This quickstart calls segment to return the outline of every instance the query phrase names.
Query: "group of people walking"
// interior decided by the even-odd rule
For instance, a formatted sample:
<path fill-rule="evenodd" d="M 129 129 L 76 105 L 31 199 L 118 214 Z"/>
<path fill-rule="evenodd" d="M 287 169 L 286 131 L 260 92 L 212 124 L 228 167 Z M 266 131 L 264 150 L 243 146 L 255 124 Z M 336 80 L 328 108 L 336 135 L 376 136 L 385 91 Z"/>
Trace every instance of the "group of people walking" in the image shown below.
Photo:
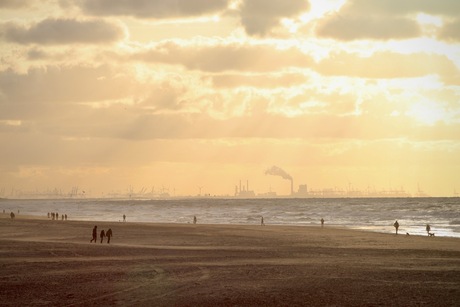
<path fill-rule="evenodd" d="M 51 218 L 53 220 L 59 220 L 59 213 L 55 212 L 48 212 L 48 218 Z M 67 220 L 67 214 L 61 214 L 61 220 Z"/>
<path fill-rule="evenodd" d="M 100 233 L 100 243 L 103 243 L 105 237 L 107 237 L 107 242 L 109 245 L 110 241 L 110 240 L 113 235 L 111 228 L 109 228 L 106 233 L 104 230 L 101 230 Z M 91 243 L 94 241 L 95 244 L 97 241 L 97 226 L 94 226 L 92 233 L 92 238 L 90 242 Z"/>

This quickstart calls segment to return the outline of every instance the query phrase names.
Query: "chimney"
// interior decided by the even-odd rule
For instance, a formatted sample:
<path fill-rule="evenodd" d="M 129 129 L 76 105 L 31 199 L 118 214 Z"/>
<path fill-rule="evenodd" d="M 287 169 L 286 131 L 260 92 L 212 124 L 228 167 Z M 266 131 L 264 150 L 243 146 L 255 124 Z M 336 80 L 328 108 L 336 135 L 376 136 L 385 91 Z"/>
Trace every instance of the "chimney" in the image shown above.
<path fill-rule="evenodd" d="M 291 195 L 294 195 L 293 180 L 292 178 L 291 181 Z"/>

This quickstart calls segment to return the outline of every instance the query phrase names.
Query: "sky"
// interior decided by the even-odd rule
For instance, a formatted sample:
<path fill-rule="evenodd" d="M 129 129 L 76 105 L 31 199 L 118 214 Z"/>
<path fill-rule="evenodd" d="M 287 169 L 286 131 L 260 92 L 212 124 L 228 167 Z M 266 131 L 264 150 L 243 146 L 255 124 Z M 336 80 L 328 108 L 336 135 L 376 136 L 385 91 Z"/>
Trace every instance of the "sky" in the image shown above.
<path fill-rule="evenodd" d="M 233 195 L 240 179 L 258 194 L 272 191 L 282 196 L 290 193 L 290 183 L 281 177 L 265 174 L 274 165 L 293 177 L 295 191 L 300 184 L 306 184 L 310 190 L 330 188 L 364 190 L 402 189 L 413 194 L 420 190 L 432 196 L 453 196 L 460 188 L 460 1 L 456 0 L 62 0 L 0 0 L 0 197 L 19 191 L 71 190 L 74 186 L 92 196 L 141 191 L 167 192 L 173 195 Z"/>

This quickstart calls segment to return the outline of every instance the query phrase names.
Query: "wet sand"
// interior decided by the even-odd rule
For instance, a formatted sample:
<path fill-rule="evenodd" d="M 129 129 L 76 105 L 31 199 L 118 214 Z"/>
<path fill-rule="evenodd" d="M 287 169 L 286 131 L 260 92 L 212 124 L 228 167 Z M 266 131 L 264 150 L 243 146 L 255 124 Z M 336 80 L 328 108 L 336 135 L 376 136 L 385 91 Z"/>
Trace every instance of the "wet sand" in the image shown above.
<path fill-rule="evenodd" d="M 384 234 L 326 227 L 263 226 L 123 223 L 119 222 L 55 221 L 19 216 L 13 221 L 5 216 L 0 219 L 0 297 L 2 305 L 15 306 L 47 305 L 72 306 L 120 305 L 131 306 L 378 306 L 458 306 L 460 299 L 460 238 L 448 238 Z M 114 235 L 110 244 L 90 243 L 92 229 L 95 224 L 98 230 L 112 228 Z"/>

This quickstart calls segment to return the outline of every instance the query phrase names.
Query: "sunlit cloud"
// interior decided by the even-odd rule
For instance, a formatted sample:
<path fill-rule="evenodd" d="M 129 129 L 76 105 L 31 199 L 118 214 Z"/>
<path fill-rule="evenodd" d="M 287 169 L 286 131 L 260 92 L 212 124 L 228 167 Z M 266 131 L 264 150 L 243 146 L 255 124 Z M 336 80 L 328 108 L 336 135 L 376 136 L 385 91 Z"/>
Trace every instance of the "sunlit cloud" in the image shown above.
<path fill-rule="evenodd" d="M 371 179 L 383 183 L 396 172 L 408 186 L 413 184 L 415 168 L 419 177 L 429 177 L 433 169 L 448 182 L 453 180 L 453 165 L 460 165 L 460 73 L 459 30 L 460 2 L 455 0 L 308 0 L 211 0 L 189 1 L 56 0 L 42 1 L 0 1 L 2 22 L 0 26 L 0 139 L 2 150 L 0 186 L 34 187 L 38 180 L 44 185 L 62 184 L 74 186 L 76 181 L 87 181 L 98 191 L 123 189 L 131 183 L 149 184 L 167 177 L 171 185 L 177 184 L 178 194 L 188 195 L 187 181 L 204 180 L 215 189 L 212 194 L 225 194 L 243 174 L 253 181 L 268 184 L 262 170 L 281 161 L 300 178 L 303 173 L 318 179 L 318 188 L 332 186 L 343 176 L 350 176 L 357 182 Z M 435 195 L 447 195 L 440 184 L 431 193 Z M 225 183 L 214 179 L 223 171 L 226 175 Z M 165 174 L 188 174 L 179 179 Z"/>

